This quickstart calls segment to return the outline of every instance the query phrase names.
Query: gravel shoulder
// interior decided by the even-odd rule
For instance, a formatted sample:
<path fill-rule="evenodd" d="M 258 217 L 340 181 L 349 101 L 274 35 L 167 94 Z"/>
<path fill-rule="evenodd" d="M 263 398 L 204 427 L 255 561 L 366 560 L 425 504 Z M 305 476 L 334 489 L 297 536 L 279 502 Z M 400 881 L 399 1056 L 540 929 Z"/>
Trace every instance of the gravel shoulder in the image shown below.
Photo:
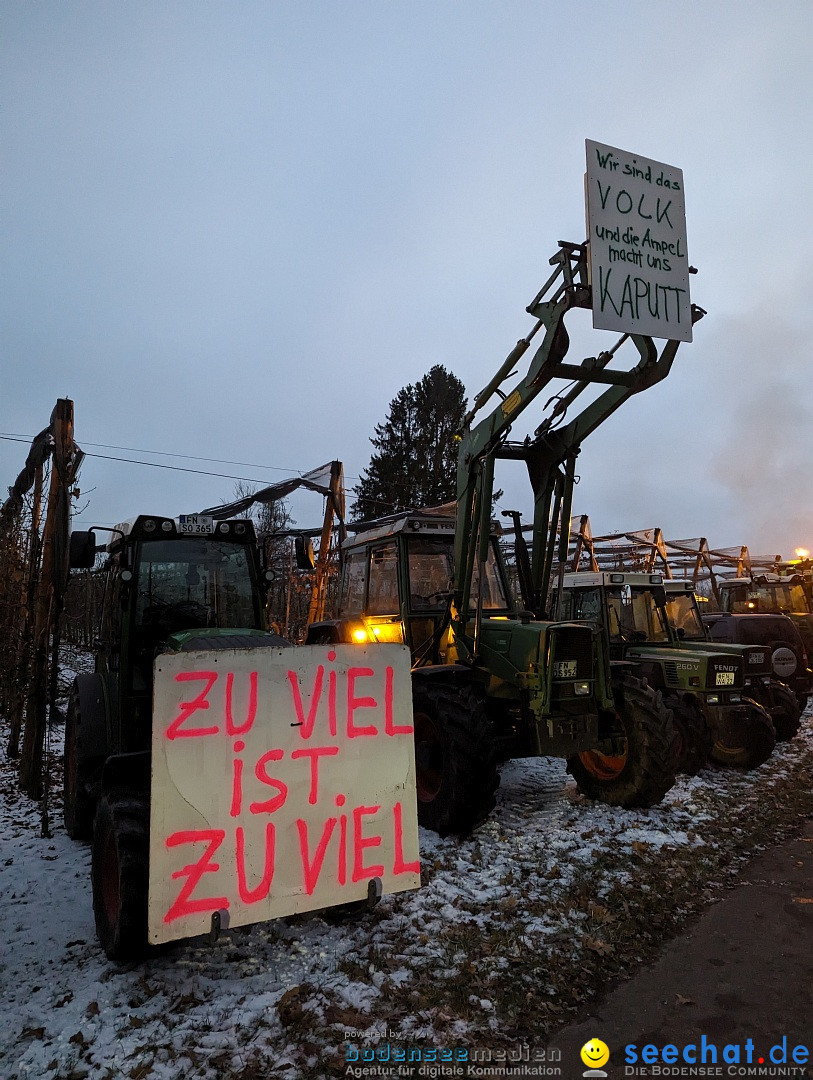
<path fill-rule="evenodd" d="M 656 961 L 634 977 L 611 988 L 579 1020 L 556 1034 L 549 1045 L 561 1052 L 562 1062 L 577 1066 L 580 1048 L 591 1038 L 599 1038 L 611 1048 L 610 1066 L 622 1067 L 646 1045 L 701 1046 L 703 1037 L 717 1046 L 720 1064 L 724 1045 L 746 1046 L 747 1040 L 754 1042 L 753 1063 L 793 1063 L 792 1050 L 801 1044 L 813 1053 L 813 820 L 807 820 L 799 836 L 769 848 L 745 865 L 730 889 L 680 935 L 665 945 Z M 807 1063 L 796 1075 L 813 1077 L 813 1064 Z M 631 1044 L 637 1048 L 627 1055 L 623 1048 Z"/>

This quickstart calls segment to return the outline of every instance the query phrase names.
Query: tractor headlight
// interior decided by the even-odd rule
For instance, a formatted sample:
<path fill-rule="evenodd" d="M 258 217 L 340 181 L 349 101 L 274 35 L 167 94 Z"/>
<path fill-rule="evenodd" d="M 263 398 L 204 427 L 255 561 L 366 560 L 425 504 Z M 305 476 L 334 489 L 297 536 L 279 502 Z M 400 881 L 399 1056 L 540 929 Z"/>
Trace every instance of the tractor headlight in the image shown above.
<path fill-rule="evenodd" d="M 590 686 L 589 682 L 578 682 L 574 684 L 574 694 L 578 696 L 585 696 L 590 694 Z"/>

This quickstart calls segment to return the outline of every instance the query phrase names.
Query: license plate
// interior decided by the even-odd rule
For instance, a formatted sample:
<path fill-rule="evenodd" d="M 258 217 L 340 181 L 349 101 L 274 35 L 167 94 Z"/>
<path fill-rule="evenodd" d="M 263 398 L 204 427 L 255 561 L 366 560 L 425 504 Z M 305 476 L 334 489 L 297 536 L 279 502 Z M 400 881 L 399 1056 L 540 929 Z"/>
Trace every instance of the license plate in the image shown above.
<path fill-rule="evenodd" d="M 733 685 L 735 681 L 735 674 L 732 672 L 718 672 L 716 675 L 716 686 L 724 686 Z"/>
<path fill-rule="evenodd" d="M 179 515 L 178 523 L 178 532 L 184 534 L 209 534 L 214 532 L 214 520 L 211 516 L 201 515 Z"/>
<path fill-rule="evenodd" d="M 577 661 L 560 661 L 553 664 L 553 672 L 554 678 L 562 679 L 565 678 L 575 678 L 577 673 Z"/>
<path fill-rule="evenodd" d="M 749 665 L 761 665 L 764 661 L 764 657 L 762 653 L 754 652 L 749 654 Z"/>

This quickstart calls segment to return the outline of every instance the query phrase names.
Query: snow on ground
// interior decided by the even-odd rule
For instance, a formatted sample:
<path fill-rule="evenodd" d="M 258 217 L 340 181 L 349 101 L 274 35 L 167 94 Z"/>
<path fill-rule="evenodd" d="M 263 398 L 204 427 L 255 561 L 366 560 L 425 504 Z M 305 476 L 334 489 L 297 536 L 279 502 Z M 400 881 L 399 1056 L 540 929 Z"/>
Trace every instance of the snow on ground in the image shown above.
<path fill-rule="evenodd" d="M 705 769 L 695 779 L 682 778 L 656 809 L 627 811 L 589 803 L 580 796 L 560 760 L 515 761 L 504 766 L 497 810 L 463 843 L 421 831 L 422 889 L 384 898 L 375 911 L 345 923 L 314 913 L 236 930 L 212 944 L 202 939 L 177 945 L 139 966 L 108 962 L 96 942 L 91 901 L 89 848 L 70 841 L 62 830 L 59 790 L 51 792 L 51 838 L 42 839 L 39 807 L 17 794 L 15 766 L 5 758 L 7 728 L 0 722 L 0 826 L 3 838 L 0 860 L 0 988 L 0 1077 L 45 1080 L 272 1078 L 320 1077 L 343 1072 L 343 1044 L 373 1045 L 384 1027 L 403 1040 L 448 1046 L 483 1041 L 491 1033 L 551 1030 L 590 990 L 573 972 L 590 973 L 588 956 L 604 979 L 653 927 L 673 925 L 659 913 L 662 893 L 673 893 L 672 908 L 702 894 L 712 878 L 731 873 L 737 858 L 770 837 L 752 829 L 755 820 L 777 812 L 809 780 L 813 754 L 813 710 L 808 710 L 800 735 L 752 774 Z M 60 787 L 61 728 L 50 731 L 53 787 Z"/>

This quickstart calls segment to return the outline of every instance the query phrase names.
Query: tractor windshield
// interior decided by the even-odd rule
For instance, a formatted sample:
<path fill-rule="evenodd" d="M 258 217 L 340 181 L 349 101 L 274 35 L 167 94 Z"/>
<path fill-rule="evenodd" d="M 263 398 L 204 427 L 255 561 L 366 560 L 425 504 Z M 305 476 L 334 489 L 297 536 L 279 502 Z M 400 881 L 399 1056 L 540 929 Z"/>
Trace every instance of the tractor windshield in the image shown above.
<path fill-rule="evenodd" d="M 453 582 L 454 560 L 453 540 L 450 536 L 436 537 L 410 537 L 408 541 L 408 563 L 410 606 L 411 610 L 444 609 L 447 605 Z M 483 610 L 508 610 L 508 603 L 492 542 L 489 547 L 483 584 Z M 471 603 L 475 604 L 479 589 L 479 565 L 475 563 L 471 589 Z"/>
<path fill-rule="evenodd" d="M 588 587 L 576 589 L 565 589 L 558 617 L 582 621 L 605 622 L 602 597 L 606 606 L 606 619 L 610 642 L 615 643 L 626 643 L 638 641 L 658 642 L 671 640 L 670 631 L 650 589 L 626 585 L 613 588 Z M 702 627 L 698 631 L 702 637 Z"/>
<path fill-rule="evenodd" d="M 420 610 L 432 608 L 440 609 L 445 607 L 452 586 L 453 566 L 453 548 L 449 539 L 441 537 L 410 538 L 408 545 L 408 565 L 410 604 L 411 610 Z"/>
<path fill-rule="evenodd" d="M 693 594 L 674 594 L 668 597 L 666 608 L 668 618 L 679 638 L 685 640 L 706 640 L 706 635 Z"/>
<path fill-rule="evenodd" d="M 243 545 L 189 538 L 143 542 L 140 546 L 136 567 L 137 582 L 136 623 L 144 628 L 169 633 L 184 630 L 210 627 L 233 628 L 255 628 L 257 624 L 248 549 Z"/>
<path fill-rule="evenodd" d="M 608 614 L 608 629 L 611 642 L 630 642 L 641 641 L 658 642 L 671 640 L 668 626 L 651 590 L 644 588 L 634 588 L 625 586 L 614 589 L 608 589 L 606 595 Z"/>
<path fill-rule="evenodd" d="M 802 585 L 798 583 L 782 582 L 770 582 L 758 585 L 754 583 L 744 584 L 724 590 L 723 609 L 735 613 L 765 612 L 806 613 L 811 610 Z"/>

